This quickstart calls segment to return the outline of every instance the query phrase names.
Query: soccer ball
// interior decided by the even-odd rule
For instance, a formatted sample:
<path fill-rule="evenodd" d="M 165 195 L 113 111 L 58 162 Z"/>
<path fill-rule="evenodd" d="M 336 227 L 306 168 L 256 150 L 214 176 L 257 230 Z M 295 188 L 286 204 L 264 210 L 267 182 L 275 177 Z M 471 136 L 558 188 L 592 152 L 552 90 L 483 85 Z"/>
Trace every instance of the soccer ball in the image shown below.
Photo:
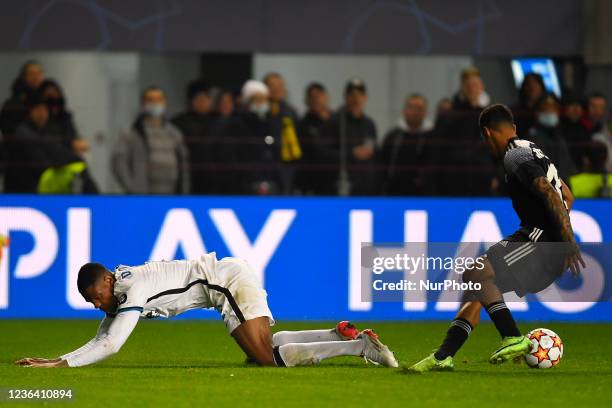
<path fill-rule="evenodd" d="M 560 361 L 563 355 L 564 348 L 562 340 L 556 333 L 551 330 L 543 328 L 539 328 L 529 332 L 527 336 L 532 343 L 532 350 L 525 356 L 526 364 L 533 368 L 551 368 L 557 365 Z"/>

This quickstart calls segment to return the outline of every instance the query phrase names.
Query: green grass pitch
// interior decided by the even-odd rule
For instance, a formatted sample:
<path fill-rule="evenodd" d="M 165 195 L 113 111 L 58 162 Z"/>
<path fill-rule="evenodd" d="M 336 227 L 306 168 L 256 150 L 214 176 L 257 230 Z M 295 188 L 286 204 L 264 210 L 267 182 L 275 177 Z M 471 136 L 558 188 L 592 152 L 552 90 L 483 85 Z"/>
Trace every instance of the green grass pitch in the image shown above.
<path fill-rule="evenodd" d="M 531 369 L 523 364 L 490 365 L 486 360 L 499 341 L 493 326 L 487 323 L 475 329 L 465 348 L 456 356 L 456 371 L 452 373 L 432 373 L 421 375 L 404 375 L 395 370 L 367 365 L 359 358 L 341 358 L 326 360 L 319 366 L 281 369 L 246 366 L 244 356 L 219 322 L 185 321 L 142 321 L 122 350 L 114 358 L 94 366 L 76 369 L 32 369 L 13 365 L 13 361 L 22 357 L 54 357 L 82 345 L 95 333 L 97 321 L 46 320 L 26 321 L 0 320 L 0 386 L 6 394 L 6 388 L 74 388 L 75 398 L 68 406 L 116 407 L 133 406 L 209 406 L 213 407 L 264 406 L 280 407 L 291 406 L 380 406 L 477 407 L 492 406 L 589 407 L 612 406 L 612 324 L 542 324 L 557 332 L 565 343 L 565 356 L 558 367 L 546 370 Z M 395 353 L 402 364 L 415 362 L 436 347 L 447 327 L 447 323 L 373 323 L 355 322 L 360 328 L 373 327 Z M 333 323 L 278 323 L 274 330 L 291 330 L 332 327 Z M 42 402 L 10 403 L 6 406 L 41 406 Z M 542 325 L 536 323 L 521 323 L 524 332 Z M 53 406 L 62 406 L 62 402 L 52 402 Z"/>

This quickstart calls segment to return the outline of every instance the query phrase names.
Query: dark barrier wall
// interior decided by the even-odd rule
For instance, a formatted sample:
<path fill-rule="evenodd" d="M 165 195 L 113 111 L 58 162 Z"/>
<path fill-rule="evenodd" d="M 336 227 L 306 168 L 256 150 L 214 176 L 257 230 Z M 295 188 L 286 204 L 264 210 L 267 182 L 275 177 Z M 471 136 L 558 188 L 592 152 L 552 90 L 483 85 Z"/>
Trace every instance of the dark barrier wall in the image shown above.
<path fill-rule="evenodd" d="M 582 53 L 583 35 L 583 2 L 579 0 L 460 0 L 431 0 L 427 1 L 395 0 L 317 0 L 305 1 L 289 0 L 161 0 L 157 1 L 61 0 L 27 0 L 0 2 L 0 50 L 96 49 L 102 50 L 265 52 L 399 54 L 463 54 L 497 56 L 536 54 L 557 55 L 577 55 Z"/>

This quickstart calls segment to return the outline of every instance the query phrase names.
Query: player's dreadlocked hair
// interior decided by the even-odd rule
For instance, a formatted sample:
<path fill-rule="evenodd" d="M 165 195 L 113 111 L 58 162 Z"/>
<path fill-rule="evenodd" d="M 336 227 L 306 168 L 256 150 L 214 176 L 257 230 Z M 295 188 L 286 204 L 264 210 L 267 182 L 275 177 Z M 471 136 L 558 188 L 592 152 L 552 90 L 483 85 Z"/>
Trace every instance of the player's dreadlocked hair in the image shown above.
<path fill-rule="evenodd" d="M 502 124 L 506 124 L 513 125 L 514 121 L 513 115 L 510 109 L 506 105 L 502 104 L 494 104 L 484 108 L 479 117 L 479 126 L 481 131 L 486 127 L 496 129 Z"/>
<path fill-rule="evenodd" d="M 78 274 L 77 283 L 77 287 L 81 295 L 86 298 L 86 290 L 98 280 L 104 273 L 106 269 L 102 264 L 98 263 L 87 263 L 81 267 Z"/>

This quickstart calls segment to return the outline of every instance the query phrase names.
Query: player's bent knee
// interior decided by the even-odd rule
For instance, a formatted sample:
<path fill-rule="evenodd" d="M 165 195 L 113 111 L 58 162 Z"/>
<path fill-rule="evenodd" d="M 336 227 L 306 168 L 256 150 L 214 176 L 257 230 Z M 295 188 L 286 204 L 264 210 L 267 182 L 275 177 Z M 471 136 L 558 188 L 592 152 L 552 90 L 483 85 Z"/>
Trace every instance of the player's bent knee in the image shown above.
<path fill-rule="evenodd" d="M 232 335 L 245 354 L 257 364 L 265 366 L 276 366 L 273 354 L 272 335 L 271 335 L 267 318 L 256 318 L 254 319 L 245 321 L 232 332 Z"/>
<path fill-rule="evenodd" d="M 262 366 L 277 366 L 277 364 L 274 358 L 273 353 L 273 351 L 270 347 L 270 350 L 266 350 L 259 352 L 252 356 L 253 360 L 258 364 Z"/>

